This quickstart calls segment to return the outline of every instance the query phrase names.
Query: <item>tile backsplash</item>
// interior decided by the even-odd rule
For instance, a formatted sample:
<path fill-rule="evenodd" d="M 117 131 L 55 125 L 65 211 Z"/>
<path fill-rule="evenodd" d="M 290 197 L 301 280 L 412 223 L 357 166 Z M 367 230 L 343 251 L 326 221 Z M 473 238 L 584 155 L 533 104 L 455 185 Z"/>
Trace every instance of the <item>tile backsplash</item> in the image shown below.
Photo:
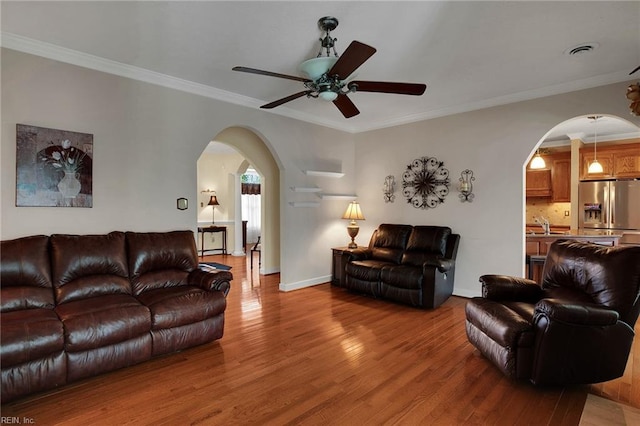
<path fill-rule="evenodd" d="M 542 216 L 549 220 L 551 225 L 562 226 L 571 226 L 571 216 L 565 216 L 566 211 L 571 211 L 571 202 L 551 202 L 550 200 L 542 199 L 536 199 L 528 198 L 526 204 L 526 218 L 525 223 L 530 224 L 536 223 L 533 218 Z"/>

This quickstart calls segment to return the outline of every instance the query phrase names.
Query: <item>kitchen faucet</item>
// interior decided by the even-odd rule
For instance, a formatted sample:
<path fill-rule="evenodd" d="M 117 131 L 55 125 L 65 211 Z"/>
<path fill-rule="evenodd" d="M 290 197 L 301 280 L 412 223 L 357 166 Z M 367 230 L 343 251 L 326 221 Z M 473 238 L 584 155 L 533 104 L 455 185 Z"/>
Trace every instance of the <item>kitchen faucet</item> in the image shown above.
<path fill-rule="evenodd" d="M 539 218 L 534 216 L 534 221 L 540 225 L 543 229 L 545 235 L 549 235 L 550 233 L 550 224 L 548 220 L 542 216 Z"/>

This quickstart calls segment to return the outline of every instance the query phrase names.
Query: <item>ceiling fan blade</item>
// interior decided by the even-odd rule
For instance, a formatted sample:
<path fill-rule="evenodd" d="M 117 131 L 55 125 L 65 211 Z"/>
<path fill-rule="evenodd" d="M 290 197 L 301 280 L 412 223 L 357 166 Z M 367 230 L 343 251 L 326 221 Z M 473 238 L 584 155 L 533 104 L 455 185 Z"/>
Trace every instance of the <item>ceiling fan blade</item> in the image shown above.
<path fill-rule="evenodd" d="M 312 81 L 306 78 L 301 77 L 282 74 L 263 70 L 252 68 L 240 66 L 232 67 L 232 70 L 237 71 L 256 74 L 261 75 L 274 77 L 292 80 L 304 82 Z"/>
<path fill-rule="evenodd" d="M 338 59 L 331 69 L 326 73 L 332 76 L 337 75 L 343 80 L 347 78 L 350 75 L 377 51 L 375 48 L 354 40 L 351 43 L 344 52 Z"/>
<path fill-rule="evenodd" d="M 304 90 L 306 91 L 299 92 L 278 100 L 272 102 L 261 106 L 260 108 L 265 109 L 271 109 L 278 106 L 296 99 L 301 97 L 307 95 L 313 91 L 308 90 Z"/>
<path fill-rule="evenodd" d="M 346 118 L 350 118 L 354 116 L 359 114 L 360 112 L 353 102 L 344 94 L 340 94 L 333 102 L 343 115 Z"/>
<path fill-rule="evenodd" d="M 357 92 L 369 92 L 390 93 L 397 94 L 414 95 L 418 96 L 423 94 L 426 89 L 426 84 L 408 83 L 387 82 L 369 81 L 353 81 L 348 84 L 350 85 L 354 84 L 357 85 Z"/>

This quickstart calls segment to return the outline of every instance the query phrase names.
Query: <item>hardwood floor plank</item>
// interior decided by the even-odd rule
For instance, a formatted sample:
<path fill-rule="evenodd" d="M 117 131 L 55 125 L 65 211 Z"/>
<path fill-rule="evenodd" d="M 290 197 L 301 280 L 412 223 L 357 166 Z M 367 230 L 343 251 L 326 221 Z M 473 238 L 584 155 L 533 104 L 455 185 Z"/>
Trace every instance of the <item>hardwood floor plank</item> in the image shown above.
<path fill-rule="evenodd" d="M 624 378 L 603 384 L 571 388 L 537 388 L 527 382 L 514 382 L 507 379 L 467 341 L 464 325 L 465 298 L 453 297 L 438 309 L 426 311 L 358 295 L 325 284 L 286 293 L 278 291 L 280 275 L 260 276 L 255 269 L 252 275 L 245 257 L 215 255 L 205 259 L 233 266 L 234 279 L 228 298 L 224 337 L 218 341 L 79 382 L 60 389 L 36 395 L 2 406 L 2 416 L 30 417 L 40 425 L 165 425 L 188 424 L 198 425 L 287 424 L 323 425 L 380 424 L 457 424 L 476 425 L 529 424 L 578 425 L 588 390 L 637 404 L 640 400 L 638 370 L 640 351 L 635 344 L 627 373 Z"/>

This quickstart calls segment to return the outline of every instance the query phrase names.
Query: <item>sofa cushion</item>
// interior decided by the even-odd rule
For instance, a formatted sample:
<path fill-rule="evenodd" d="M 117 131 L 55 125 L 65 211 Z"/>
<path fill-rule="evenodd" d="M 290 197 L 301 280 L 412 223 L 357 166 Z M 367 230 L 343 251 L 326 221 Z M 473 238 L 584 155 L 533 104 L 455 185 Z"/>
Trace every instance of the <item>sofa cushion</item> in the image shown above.
<path fill-rule="evenodd" d="M 374 259 L 399 264 L 406 246 L 409 235 L 412 229 L 412 225 L 381 224 L 375 232 L 370 243 L 371 257 Z"/>
<path fill-rule="evenodd" d="M 55 308 L 64 325 L 65 337 L 65 347 L 67 351 L 74 352 L 110 345 L 128 340 L 149 332 L 151 328 L 151 316 L 148 308 L 143 305 L 132 296 L 123 294 L 115 294 L 96 297 L 64 303 Z"/>
<path fill-rule="evenodd" d="M 45 308 L 52 309 L 54 305 L 54 297 L 50 273 L 50 266 L 48 249 L 49 237 L 40 235 L 2 241 L 0 245 L 0 312 L 5 312 L 24 309 L 37 308 Z"/>
<path fill-rule="evenodd" d="M 0 325 L 1 340 L 0 349 L 2 368 L 42 358 L 62 351 L 64 347 L 63 332 L 63 325 L 54 311 L 49 309 L 29 309 L 3 313 Z"/>
<path fill-rule="evenodd" d="M 129 283 L 124 233 L 120 232 L 113 232 L 103 235 L 66 235 L 58 234 L 50 236 L 53 282 L 57 303 L 63 303 L 98 296 L 112 294 L 131 294 L 131 287 Z"/>
<path fill-rule="evenodd" d="M 402 263 L 416 266 L 420 266 L 428 259 L 445 256 L 446 252 L 448 238 L 451 234 L 451 230 L 449 227 L 433 226 L 415 226 L 410 234 L 405 251 L 402 258 Z"/>
<path fill-rule="evenodd" d="M 423 271 L 421 267 L 419 267 L 408 265 L 389 265 L 382 268 L 380 278 L 382 283 L 398 288 L 415 289 L 421 289 L 423 282 Z"/>
<path fill-rule="evenodd" d="M 352 261 L 347 264 L 345 269 L 348 276 L 364 281 L 376 282 L 376 283 L 380 281 L 380 275 L 383 267 L 393 265 L 393 263 L 379 260 L 363 260 L 359 261 Z"/>
<path fill-rule="evenodd" d="M 549 291 L 562 287 L 571 289 L 585 293 L 594 302 L 617 311 L 622 319 L 629 324 L 634 323 L 638 317 L 637 309 L 633 310 L 637 295 L 640 290 L 640 247 L 618 246 L 610 247 L 569 240 L 558 240 L 550 246 L 544 266 L 542 288 Z"/>
<path fill-rule="evenodd" d="M 189 273 L 198 267 L 197 251 L 192 231 L 173 231 L 158 233 L 144 233 L 126 232 L 130 271 L 130 278 L 135 296 L 147 291 L 155 289 L 187 285 Z"/>
<path fill-rule="evenodd" d="M 226 307 L 226 300 L 222 292 L 216 291 L 208 291 L 192 286 L 179 286 L 181 287 L 163 288 L 148 291 L 138 296 L 139 300 L 151 310 L 152 330 L 171 328 L 198 322 L 218 315 L 224 312 Z"/>

